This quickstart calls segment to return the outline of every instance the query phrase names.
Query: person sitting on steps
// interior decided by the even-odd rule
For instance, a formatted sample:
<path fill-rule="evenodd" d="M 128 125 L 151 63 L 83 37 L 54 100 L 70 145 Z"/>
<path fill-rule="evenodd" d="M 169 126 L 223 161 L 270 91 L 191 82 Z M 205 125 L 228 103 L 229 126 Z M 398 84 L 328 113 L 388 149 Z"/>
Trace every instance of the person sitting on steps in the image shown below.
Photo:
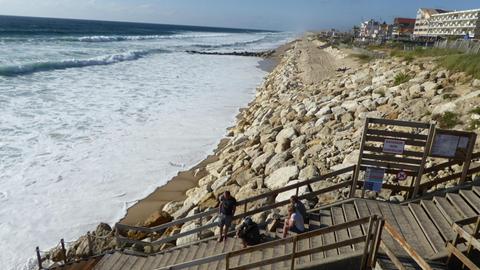
<path fill-rule="evenodd" d="M 232 222 L 234 214 L 235 214 L 237 201 L 230 193 L 229 191 L 225 191 L 223 195 L 219 199 L 220 203 L 219 208 L 219 218 L 220 236 L 217 242 L 221 242 L 227 238 L 227 234 Z"/>
<path fill-rule="evenodd" d="M 251 246 L 259 244 L 261 241 L 261 237 L 259 228 L 258 224 L 254 222 L 251 218 L 247 216 L 244 219 L 240 226 L 239 226 L 237 231 L 236 236 L 242 240 L 243 247 L 246 248 L 247 246 Z"/>
<path fill-rule="evenodd" d="M 302 233 L 305 231 L 304 222 L 302 215 L 297 211 L 293 205 L 289 205 L 288 208 L 288 216 L 286 220 L 285 221 L 283 231 L 283 238 L 285 238 L 286 237 L 289 230 L 296 233 Z"/>
<path fill-rule="evenodd" d="M 296 195 L 292 195 L 290 199 L 291 204 L 295 207 L 296 211 L 302 215 L 305 225 L 309 223 L 309 217 L 305 206 L 302 202 L 301 199 L 300 201 Z"/>

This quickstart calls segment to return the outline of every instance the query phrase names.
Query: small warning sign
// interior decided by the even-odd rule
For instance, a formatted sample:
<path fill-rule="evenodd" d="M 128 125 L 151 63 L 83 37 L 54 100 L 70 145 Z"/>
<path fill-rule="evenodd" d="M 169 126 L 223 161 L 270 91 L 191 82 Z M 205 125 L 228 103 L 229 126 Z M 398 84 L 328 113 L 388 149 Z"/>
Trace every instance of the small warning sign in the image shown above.
<path fill-rule="evenodd" d="M 399 140 L 389 139 L 385 139 L 383 147 L 383 152 L 388 153 L 399 154 L 403 154 L 405 146 L 405 141 Z"/>

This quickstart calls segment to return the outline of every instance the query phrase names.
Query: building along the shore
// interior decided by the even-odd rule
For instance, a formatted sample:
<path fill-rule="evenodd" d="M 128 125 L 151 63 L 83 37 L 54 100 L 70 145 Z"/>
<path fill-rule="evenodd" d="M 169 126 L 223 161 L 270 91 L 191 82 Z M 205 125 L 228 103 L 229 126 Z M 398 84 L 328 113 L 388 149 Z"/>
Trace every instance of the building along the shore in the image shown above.
<path fill-rule="evenodd" d="M 439 9 L 430 9 L 420 8 L 417 13 L 417 17 L 415 25 L 414 34 L 414 38 L 434 38 L 441 37 L 445 38 L 450 37 L 458 37 L 479 39 L 480 35 L 480 9 L 467 10 L 461 11 L 447 11 Z"/>
<path fill-rule="evenodd" d="M 405 38 L 410 39 L 412 36 L 414 31 L 416 19 L 410 18 L 395 18 L 394 21 L 392 29 L 392 36 L 394 39 L 398 39 Z"/>

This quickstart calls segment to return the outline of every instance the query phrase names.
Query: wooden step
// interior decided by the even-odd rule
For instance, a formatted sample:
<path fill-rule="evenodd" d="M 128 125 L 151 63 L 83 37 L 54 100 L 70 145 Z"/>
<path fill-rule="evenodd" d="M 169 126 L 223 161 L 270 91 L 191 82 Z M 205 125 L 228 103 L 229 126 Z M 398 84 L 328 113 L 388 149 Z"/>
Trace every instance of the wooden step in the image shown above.
<path fill-rule="evenodd" d="M 169 259 L 170 259 L 172 255 L 172 251 L 171 251 L 161 254 L 157 255 L 151 266 L 153 270 L 153 268 L 164 267 L 168 265 L 167 263 Z"/>
<path fill-rule="evenodd" d="M 122 270 L 131 270 L 136 263 L 139 257 L 140 256 L 129 256 L 129 257 L 124 264 L 124 265 L 117 269 Z"/>
<path fill-rule="evenodd" d="M 161 256 L 164 256 L 159 254 L 157 255 L 152 255 L 147 257 L 145 262 L 141 269 L 144 270 L 148 270 L 153 269 L 153 264 L 156 259 Z"/>
<path fill-rule="evenodd" d="M 189 247 L 191 248 L 185 249 L 188 251 L 186 256 L 184 260 L 184 262 L 188 262 L 193 261 L 195 257 L 197 252 L 199 251 L 199 248 L 200 244 L 195 244 L 191 246 Z"/>
<path fill-rule="evenodd" d="M 109 260 L 109 256 L 110 257 L 114 254 L 105 254 L 98 262 L 94 267 L 93 269 L 95 270 L 96 269 L 101 269 L 105 263 Z"/>
<path fill-rule="evenodd" d="M 288 243 L 284 245 L 284 253 L 283 253 L 284 255 L 291 254 L 293 250 L 293 248 L 292 243 Z M 290 267 L 291 263 L 290 260 L 287 260 L 283 261 L 284 268 L 285 267 Z"/>
<path fill-rule="evenodd" d="M 108 270 L 112 269 L 113 266 L 122 255 L 121 253 L 117 252 L 115 252 L 109 256 L 105 255 L 99 265 L 101 264 L 101 267 L 100 265 L 98 269 L 97 267 L 94 269 L 103 270 Z M 103 264 L 102 261 L 105 260 L 105 261 Z"/>
<path fill-rule="evenodd" d="M 345 219 L 342 207 L 338 206 L 333 206 L 335 207 L 331 207 L 332 219 L 333 225 L 337 225 L 345 223 Z M 348 234 L 348 230 L 347 229 L 343 229 L 341 230 L 337 230 L 335 233 L 337 243 L 338 242 L 347 240 L 350 238 Z M 339 255 L 340 254 L 344 254 L 351 253 L 352 251 L 352 247 L 350 246 L 345 246 L 338 248 Z"/>
<path fill-rule="evenodd" d="M 211 248 L 211 243 L 209 243 L 213 241 L 208 241 L 210 242 L 202 242 L 198 253 L 196 254 L 195 259 L 200 259 L 206 257 L 206 255 L 208 251 L 209 248 Z M 193 266 L 192 268 L 188 268 L 191 269 L 198 270 L 199 268 L 198 264 L 197 266 Z"/>
<path fill-rule="evenodd" d="M 350 222 L 358 219 L 354 204 L 348 203 L 346 203 L 342 205 L 343 210 L 345 214 L 345 221 Z M 353 238 L 359 237 L 365 235 L 363 234 L 361 226 L 354 226 L 350 228 L 349 229 L 349 235 Z M 363 242 L 359 243 L 353 245 L 355 251 L 362 250 L 363 250 L 364 244 Z"/>
<path fill-rule="evenodd" d="M 471 190 L 475 192 L 477 196 L 480 196 L 480 186 L 474 186 L 471 188 L 473 189 Z"/>
<path fill-rule="evenodd" d="M 262 250 L 262 260 L 271 259 L 274 257 L 274 249 L 272 248 L 266 248 Z M 273 264 L 269 264 L 271 265 L 266 265 L 261 267 L 260 270 L 273 270 Z"/>
<path fill-rule="evenodd" d="M 403 248 L 400 246 L 396 240 L 394 240 L 390 234 L 384 230 L 382 233 L 382 241 L 394 252 L 398 255 L 401 256 L 405 256 L 407 255 Z M 380 217 L 383 217 L 383 215 L 380 209 L 378 201 L 370 200 L 365 200 L 366 203 L 369 210 L 372 215 L 376 215 Z M 388 221 L 389 221 L 386 216 L 384 218 Z M 397 228 L 399 224 L 397 224 L 395 228 Z M 392 224 L 393 227 L 396 224 Z"/>
<path fill-rule="evenodd" d="M 311 238 L 311 244 L 312 248 L 314 248 L 319 247 L 324 245 L 323 242 L 322 235 L 318 235 Z M 319 260 L 325 258 L 324 252 L 316 252 L 318 253 L 313 253 L 311 256 L 313 261 Z"/>
<path fill-rule="evenodd" d="M 221 242 L 217 242 L 216 240 L 212 240 L 208 242 L 207 246 L 207 250 L 204 256 L 204 258 L 209 257 L 215 255 L 218 251 L 222 249 L 225 243 L 225 241 Z M 210 263 L 208 264 L 204 264 L 200 265 L 198 269 L 201 270 L 208 270 L 210 265 Z"/>
<path fill-rule="evenodd" d="M 310 243 L 309 239 L 304 239 L 297 241 L 297 245 L 296 252 L 303 251 L 310 249 Z M 311 261 L 310 256 L 310 255 L 306 256 L 303 256 L 296 259 L 296 265 L 300 265 L 305 264 Z"/>
<path fill-rule="evenodd" d="M 407 228 L 407 233 L 406 237 L 407 241 L 411 241 L 412 243 L 416 243 L 418 244 L 413 246 L 418 248 L 417 252 L 424 258 L 430 257 L 436 253 L 424 233 L 422 229 L 413 215 L 408 206 L 391 205 L 392 211 L 395 215 L 396 213 L 395 208 L 403 211 L 398 213 L 400 214 L 403 212 L 404 219 L 400 218 L 396 215 L 397 222 L 401 223 L 406 221 L 405 228 Z"/>
<path fill-rule="evenodd" d="M 447 220 L 451 226 L 455 221 L 462 219 L 461 215 L 457 211 L 447 200 L 446 198 L 442 197 L 434 197 L 433 201 L 435 202 L 437 207 Z"/>
<path fill-rule="evenodd" d="M 421 205 L 414 203 L 409 203 L 409 207 L 413 215 L 417 221 L 423 233 L 436 253 L 443 252 L 445 248 L 445 244 L 446 240 L 443 239 L 440 233 L 427 214 L 424 210 Z"/>
<path fill-rule="evenodd" d="M 216 251 L 215 254 L 215 255 L 228 252 L 232 250 L 235 244 L 235 239 L 233 238 L 229 238 L 223 242 L 223 245 L 221 245 L 221 250 Z M 216 261 L 209 264 L 208 267 L 209 270 L 218 269 L 224 269 L 225 267 L 225 260 L 220 260 L 222 261 Z"/>
<path fill-rule="evenodd" d="M 284 255 L 285 250 L 284 245 L 278 245 L 273 248 L 273 255 L 271 256 L 278 257 Z M 272 265 L 272 269 L 278 269 L 283 268 L 284 264 L 284 262 L 282 261 L 280 262 L 278 262 Z"/>
<path fill-rule="evenodd" d="M 322 225 L 328 226 L 332 226 L 333 222 L 332 221 L 331 212 L 328 210 L 324 209 L 319 211 Z M 330 232 L 330 233 L 323 234 L 323 241 L 324 245 L 332 244 L 336 242 L 334 232 Z M 330 257 L 339 255 L 337 249 L 333 249 L 325 251 L 325 255 L 327 258 Z"/>
<path fill-rule="evenodd" d="M 184 263 L 187 255 L 188 255 L 188 253 L 192 252 L 195 245 L 192 245 L 187 248 L 183 248 L 181 249 L 179 254 L 175 261 L 172 264 L 174 265 Z"/>
<path fill-rule="evenodd" d="M 141 270 L 143 266 L 147 260 L 147 258 L 145 257 L 138 257 L 138 258 L 135 264 L 131 269 L 132 270 Z"/>
<path fill-rule="evenodd" d="M 460 190 L 459 194 L 463 197 L 465 201 L 467 201 L 472 208 L 478 213 L 476 214 L 480 214 L 480 197 L 476 195 L 476 194 L 474 191 L 470 190 Z"/>
<path fill-rule="evenodd" d="M 121 268 L 131 256 L 129 255 L 121 254 L 121 255 L 116 262 L 115 262 L 111 268 L 112 270 L 116 270 Z"/>
<path fill-rule="evenodd" d="M 465 218 L 467 218 L 477 216 L 477 214 L 468 204 L 463 198 L 462 196 L 458 194 L 451 193 L 446 195 L 447 198 L 460 214 Z"/>
<path fill-rule="evenodd" d="M 445 217 L 440 211 L 437 207 L 433 201 L 427 200 L 422 200 L 421 203 L 422 206 L 425 211 L 429 216 L 432 221 L 437 228 L 440 233 L 446 241 L 452 241 L 454 236 L 454 233 L 452 232 L 451 225 Z"/>

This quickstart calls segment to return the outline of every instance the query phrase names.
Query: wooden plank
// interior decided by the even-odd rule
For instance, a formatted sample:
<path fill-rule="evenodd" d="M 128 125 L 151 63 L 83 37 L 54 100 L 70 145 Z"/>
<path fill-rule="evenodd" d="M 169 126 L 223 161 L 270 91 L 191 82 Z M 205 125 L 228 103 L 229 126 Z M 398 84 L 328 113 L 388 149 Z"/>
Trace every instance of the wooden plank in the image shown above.
<path fill-rule="evenodd" d="M 459 194 L 449 193 L 446 197 L 457 210 L 459 212 L 460 212 L 463 217 L 463 218 L 467 218 L 477 216 L 477 214 L 468 204 Z"/>
<path fill-rule="evenodd" d="M 274 248 L 265 248 L 263 252 L 263 259 L 271 259 L 275 257 L 274 254 Z M 275 264 L 271 264 L 269 265 L 264 266 L 259 270 L 269 270 L 276 269 L 272 267 Z M 226 269 L 224 268 L 218 268 L 221 269 Z"/>
<path fill-rule="evenodd" d="M 198 253 L 200 248 L 200 244 L 195 244 L 197 245 L 192 245 L 187 249 L 188 251 L 188 253 L 184 260 L 186 262 L 191 261 L 195 259 L 197 254 Z"/>
<path fill-rule="evenodd" d="M 108 262 L 110 257 L 114 255 L 112 254 L 105 254 L 93 268 L 95 270 L 103 269 L 102 268 L 102 266 L 107 262 Z"/>
<path fill-rule="evenodd" d="M 416 219 L 423 233 L 428 240 L 431 245 L 433 249 L 436 253 L 442 252 L 444 249 L 446 240 L 443 239 L 440 233 L 428 216 L 420 204 L 410 203 L 408 205 L 413 215 Z"/>
<path fill-rule="evenodd" d="M 146 263 L 147 259 L 148 258 L 143 257 L 139 257 L 137 261 L 134 266 L 129 270 L 141 270 L 145 263 Z"/>
<path fill-rule="evenodd" d="M 345 214 L 345 220 L 348 221 L 352 221 L 358 219 L 354 204 L 350 203 L 344 203 L 346 204 L 342 204 L 343 210 Z M 353 237 L 358 237 L 364 235 L 361 226 L 354 226 L 350 228 L 349 229 L 349 234 Z M 358 243 L 354 245 L 354 251 L 363 250 L 364 244 L 365 243 Z"/>
<path fill-rule="evenodd" d="M 473 270 L 480 270 L 480 268 L 476 266 L 473 262 L 460 251 L 456 248 L 450 243 L 447 243 L 447 250 L 461 261 L 468 269 Z"/>
<path fill-rule="evenodd" d="M 333 224 L 331 214 L 332 213 L 328 210 L 323 209 L 323 210 L 318 211 L 320 212 L 321 223 L 326 225 L 327 226 L 332 226 Z M 336 241 L 334 232 L 330 232 L 326 234 L 324 234 L 324 245 L 335 243 Z M 326 258 L 339 255 L 337 249 L 332 249 L 330 250 L 325 251 Z"/>
<path fill-rule="evenodd" d="M 214 252 L 214 254 L 219 254 L 226 253 L 232 251 L 235 243 L 235 239 L 228 238 L 228 239 L 223 241 L 223 245 L 220 246 L 222 247 L 220 252 Z M 224 260 L 217 260 L 208 264 L 208 269 L 223 269 L 225 268 L 225 264 Z"/>
<path fill-rule="evenodd" d="M 196 260 L 204 258 L 207 252 L 209 247 L 209 243 L 201 243 L 201 245 L 199 249 L 199 251 L 195 257 L 195 261 Z M 199 265 L 197 265 L 190 268 L 195 270 L 199 269 Z"/>
<path fill-rule="evenodd" d="M 428 264 L 417 252 L 410 244 L 408 244 L 398 231 L 396 231 L 394 227 L 387 222 L 385 222 L 384 228 L 396 241 L 411 258 L 414 259 L 417 264 L 424 270 L 433 270 Z"/>
<path fill-rule="evenodd" d="M 443 197 L 439 197 L 435 196 L 432 200 L 436 203 L 437 207 L 451 225 L 452 224 L 457 220 L 463 219 L 462 218 L 462 217 L 454 207 Z"/>
<path fill-rule="evenodd" d="M 385 244 L 383 240 L 381 240 L 380 245 L 380 249 L 383 250 L 388 257 L 398 270 L 406 270 L 406 269 L 398 258 L 392 250 Z"/>
<path fill-rule="evenodd" d="M 453 227 L 453 231 L 456 233 L 468 243 L 474 248 L 480 251 L 480 242 L 478 239 L 456 224 L 454 224 Z"/>
<path fill-rule="evenodd" d="M 432 146 L 434 135 L 435 130 L 435 126 L 434 124 L 430 124 L 428 134 L 428 138 L 426 144 L 424 148 L 424 151 L 422 159 L 422 164 L 420 165 L 420 169 L 418 170 L 418 174 L 411 182 L 413 188 L 412 192 L 408 194 L 410 199 L 411 198 L 415 198 L 417 195 L 420 189 L 420 184 L 422 180 L 422 178 L 424 174 L 424 170 L 428 156 Z"/>
<path fill-rule="evenodd" d="M 412 213 L 408 207 L 409 206 L 398 206 L 390 205 L 391 209 L 395 208 L 402 209 L 405 222 L 406 222 L 405 226 L 410 232 L 406 235 L 405 239 L 410 242 L 415 249 L 418 246 L 417 250 L 422 257 L 427 258 L 436 253 L 432 247 Z M 399 223 L 399 219 L 400 215 L 394 215 Z"/>
<path fill-rule="evenodd" d="M 411 189 L 411 188 L 407 186 L 403 186 L 395 184 L 389 184 L 385 183 L 383 184 L 382 185 L 382 189 L 388 189 L 396 192 L 401 191 L 410 191 Z M 359 185 L 363 185 L 364 183 L 364 181 L 359 180 L 358 183 Z"/>
<path fill-rule="evenodd" d="M 310 247 L 309 239 L 301 239 L 297 241 L 297 251 L 301 251 L 308 250 L 312 247 Z M 298 257 L 296 260 L 296 265 L 299 265 L 304 264 L 310 262 L 310 260 L 309 256 L 301 256 L 303 257 Z"/>
<path fill-rule="evenodd" d="M 407 254 L 404 251 L 397 242 L 395 242 L 391 235 L 390 236 L 387 232 L 383 231 L 382 234 L 382 238 L 385 242 L 388 247 L 398 254 L 402 255 L 402 256 Z M 378 205 L 378 202 L 376 201 L 369 200 L 365 200 L 367 206 L 369 210 L 372 215 L 376 215 L 379 217 L 383 217 L 382 213 Z"/>
<path fill-rule="evenodd" d="M 400 157 L 397 157 L 393 155 L 383 154 L 365 154 L 363 155 L 364 159 L 366 159 L 380 161 L 394 162 L 410 164 L 417 165 L 417 166 L 421 164 L 422 160 L 420 159 L 416 159 Z"/>
<path fill-rule="evenodd" d="M 186 257 L 192 250 L 193 252 L 193 245 L 191 250 L 190 246 L 189 248 L 182 248 L 180 251 L 180 253 L 176 259 L 173 263 L 173 264 L 177 264 L 185 262 Z"/>
<path fill-rule="evenodd" d="M 179 255 L 180 251 L 181 250 L 177 249 L 171 252 L 170 253 L 169 259 L 165 262 L 164 266 L 174 265 L 176 260 Z"/>
<path fill-rule="evenodd" d="M 123 254 L 118 258 L 118 260 L 112 265 L 111 269 L 120 269 L 126 262 L 129 258 L 131 256 Z"/>
<path fill-rule="evenodd" d="M 101 266 L 103 267 L 99 269 L 101 270 L 107 270 L 112 269 L 113 266 L 118 260 L 122 255 L 122 253 L 118 252 L 116 252 L 112 254 L 112 255 L 108 257 L 106 262 Z"/>
<path fill-rule="evenodd" d="M 426 123 L 409 121 L 399 120 L 394 120 L 375 118 L 368 118 L 369 122 L 369 123 L 376 124 L 399 126 L 415 128 L 428 129 L 430 125 L 431 124 Z"/>
<path fill-rule="evenodd" d="M 285 250 L 284 248 L 284 253 L 281 255 L 287 255 L 292 253 L 293 247 L 292 243 L 286 243 L 284 246 Z M 285 260 L 283 261 L 284 267 L 290 267 L 291 263 L 290 260 Z M 279 257 L 278 255 L 277 257 Z"/>
<path fill-rule="evenodd" d="M 381 147 L 370 145 L 365 145 L 364 147 L 364 151 L 367 151 L 377 153 L 383 153 L 383 147 Z M 404 150 L 403 155 L 411 157 L 417 157 L 422 158 L 424 154 L 423 152 L 414 151 L 408 150 Z"/>
<path fill-rule="evenodd" d="M 479 197 L 475 195 L 474 191 L 470 190 L 460 190 L 459 193 L 469 204 L 477 213 L 480 213 L 480 197 Z"/>
<path fill-rule="evenodd" d="M 480 187 L 478 186 L 474 186 L 472 187 L 472 191 L 473 191 L 478 195 L 476 196 L 480 196 Z"/>
<path fill-rule="evenodd" d="M 421 203 L 426 212 L 439 231 L 440 233 L 446 241 L 452 241 L 454 237 L 454 234 L 451 229 L 451 225 L 445 217 L 433 202 L 429 200 L 422 200 Z"/>
<path fill-rule="evenodd" d="M 334 225 L 338 225 L 344 223 L 345 223 L 345 219 L 343 211 L 341 207 L 339 206 L 335 206 L 331 208 L 332 214 L 332 221 Z M 337 242 L 346 240 L 350 238 L 348 234 L 348 230 L 347 229 L 343 229 L 335 232 L 336 240 Z M 352 252 L 352 247 L 348 246 L 345 246 L 338 249 L 338 250 L 340 254 L 344 254 Z"/>
<path fill-rule="evenodd" d="M 139 257 L 133 256 L 129 256 L 129 257 L 122 267 L 117 269 L 124 270 L 131 270 L 135 264 L 138 258 Z"/>
<path fill-rule="evenodd" d="M 273 256 L 276 256 L 274 257 L 285 255 L 285 249 L 284 245 L 278 245 L 274 247 L 273 252 Z M 272 265 L 272 269 L 279 269 L 283 267 L 284 266 L 284 262 L 278 262 Z"/>
<path fill-rule="evenodd" d="M 402 164 L 397 164 L 385 162 L 376 161 L 366 160 L 362 160 L 362 165 L 369 165 L 377 167 L 388 168 L 392 168 L 397 169 L 406 170 L 414 172 L 417 172 L 419 168 L 419 166 L 415 166 Z"/>
<path fill-rule="evenodd" d="M 162 256 L 163 255 L 156 255 L 156 256 L 152 255 L 153 256 L 148 256 L 147 259 L 144 264 L 142 268 L 144 270 L 154 269 L 152 268 L 154 267 L 153 264 L 155 260 L 156 260 L 157 256 Z"/>
<path fill-rule="evenodd" d="M 377 136 L 367 135 L 366 137 L 366 141 L 369 142 L 379 142 L 383 143 L 386 139 L 393 139 L 389 137 Z M 421 141 L 418 141 L 409 139 L 402 140 L 405 142 L 405 145 L 421 147 L 425 147 L 425 142 Z"/>
<path fill-rule="evenodd" d="M 378 135 L 388 137 L 392 137 L 392 139 L 402 138 L 426 141 L 428 137 L 427 135 L 410 133 L 398 131 L 381 130 L 377 129 L 368 129 L 367 132 L 368 135 Z"/>

